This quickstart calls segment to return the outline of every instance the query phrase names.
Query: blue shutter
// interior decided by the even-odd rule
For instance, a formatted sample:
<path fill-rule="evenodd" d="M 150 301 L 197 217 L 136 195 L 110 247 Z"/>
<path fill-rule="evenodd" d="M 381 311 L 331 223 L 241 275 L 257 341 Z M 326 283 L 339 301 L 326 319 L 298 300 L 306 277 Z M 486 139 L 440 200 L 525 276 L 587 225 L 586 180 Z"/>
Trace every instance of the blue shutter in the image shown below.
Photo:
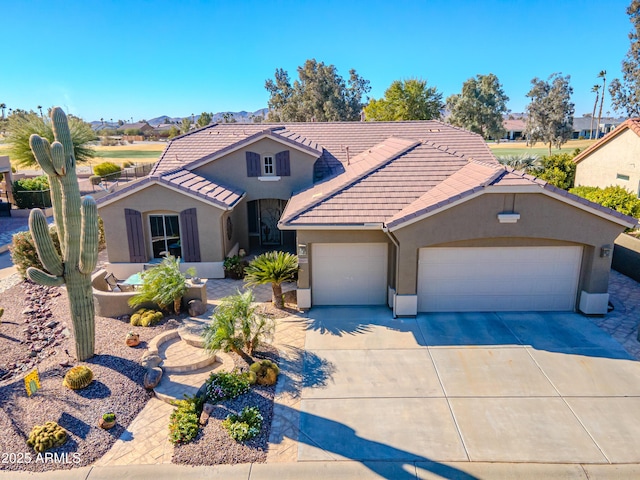
<path fill-rule="evenodd" d="M 197 220 L 197 208 L 191 208 L 185 210 L 180 213 L 181 226 L 181 230 L 180 234 L 182 251 L 182 259 L 186 262 L 200 262 L 201 260 L 199 241 L 198 225 Z"/>
<path fill-rule="evenodd" d="M 276 154 L 276 175 L 281 176 L 290 176 L 290 155 L 288 149 L 287 151 L 283 151 Z"/>
<path fill-rule="evenodd" d="M 247 177 L 256 177 L 260 176 L 260 155 L 254 152 L 246 151 Z"/>
<path fill-rule="evenodd" d="M 142 225 L 142 217 L 141 212 L 131 209 L 125 209 L 125 218 L 127 235 L 130 258 L 130 262 L 135 263 L 140 263 L 148 261 L 145 249 L 143 228 Z"/>

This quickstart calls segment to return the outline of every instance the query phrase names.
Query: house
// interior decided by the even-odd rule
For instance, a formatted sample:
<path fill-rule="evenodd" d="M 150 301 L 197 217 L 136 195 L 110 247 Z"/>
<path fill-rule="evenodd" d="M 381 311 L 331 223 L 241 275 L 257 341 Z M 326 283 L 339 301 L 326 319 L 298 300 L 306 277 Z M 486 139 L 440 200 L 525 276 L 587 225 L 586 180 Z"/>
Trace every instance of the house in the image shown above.
<path fill-rule="evenodd" d="M 154 128 L 146 122 L 137 122 L 135 123 L 125 123 L 117 127 L 117 130 L 120 131 L 125 132 L 129 130 L 134 130 L 138 131 L 143 135 L 147 135 L 152 132 L 153 132 Z"/>
<path fill-rule="evenodd" d="M 182 257 L 185 267 L 195 266 L 201 278 L 223 277 L 223 260 L 242 248 L 249 251 L 284 249 L 299 253 L 298 305 L 302 307 L 342 304 L 388 304 L 398 316 L 427 311 L 578 310 L 588 313 L 606 313 L 612 241 L 626 228 L 634 225 L 636 220 L 579 198 L 535 178 L 501 166 L 480 136 L 437 121 L 413 122 L 358 122 L 267 124 L 214 124 L 172 139 L 150 175 L 98 200 L 99 213 L 104 221 L 110 268 L 116 275 L 169 253 Z"/>
<path fill-rule="evenodd" d="M 575 185 L 580 186 L 592 186 L 604 188 L 611 185 L 619 185 L 634 193 L 640 195 L 640 118 L 627 120 L 605 136 L 575 157 L 576 169 Z"/>
<path fill-rule="evenodd" d="M 577 139 L 581 138 L 586 139 L 594 139 L 602 137 L 613 130 L 625 120 L 621 118 L 613 118 L 605 117 L 601 118 L 599 123 L 597 117 L 592 118 L 590 117 L 574 117 L 573 122 L 573 131 L 572 138 Z"/>
<path fill-rule="evenodd" d="M 523 135 L 526 125 L 526 120 L 523 118 L 508 118 L 503 121 L 503 125 L 507 133 L 503 138 L 504 139 L 513 141 L 514 140 L 521 140 L 524 138 Z"/>

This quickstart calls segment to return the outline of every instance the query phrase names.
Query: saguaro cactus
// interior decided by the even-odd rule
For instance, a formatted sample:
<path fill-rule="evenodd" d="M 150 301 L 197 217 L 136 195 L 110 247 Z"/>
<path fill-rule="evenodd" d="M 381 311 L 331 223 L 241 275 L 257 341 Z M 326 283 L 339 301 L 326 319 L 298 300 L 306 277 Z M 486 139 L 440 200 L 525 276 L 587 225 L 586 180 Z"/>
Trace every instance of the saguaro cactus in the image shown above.
<path fill-rule="evenodd" d="M 30 145 L 38 163 L 49 179 L 54 218 L 60 240 L 62 259 L 57 253 L 49 234 L 45 214 L 39 209 L 35 209 L 30 213 L 29 226 L 40 261 L 48 273 L 36 268 L 30 267 L 27 271 L 27 276 L 33 281 L 42 285 L 55 286 L 66 284 L 71 312 L 77 360 L 86 360 L 94 355 L 95 333 L 95 313 L 91 282 L 91 274 L 97 263 L 98 247 L 98 225 L 96 204 L 92 197 L 81 198 L 76 172 L 76 164 L 71 136 L 66 115 L 61 108 L 55 106 L 50 113 L 55 140 L 51 145 L 48 140 L 35 134 L 30 137 Z"/>

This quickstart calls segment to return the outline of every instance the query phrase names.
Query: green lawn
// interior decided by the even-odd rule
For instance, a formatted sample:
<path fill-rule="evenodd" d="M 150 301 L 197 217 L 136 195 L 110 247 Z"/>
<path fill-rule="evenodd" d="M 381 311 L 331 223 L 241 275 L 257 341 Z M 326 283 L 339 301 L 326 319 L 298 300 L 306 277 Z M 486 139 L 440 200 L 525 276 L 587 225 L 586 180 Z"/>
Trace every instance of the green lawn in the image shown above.
<path fill-rule="evenodd" d="M 137 158 L 144 159 L 148 159 L 150 158 L 155 159 L 159 158 L 163 150 L 136 150 L 130 149 L 128 150 L 106 150 L 102 151 L 100 150 L 96 150 L 95 153 L 96 158 L 109 158 L 124 159 L 122 158 L 133 159 Z"/>
<path fill-rule="evenodd" d="M 528 154 L 541 156 L 548 155 L 548 147 L 538 142 L 534 147 L 528 147 L 525 142 L 505 142 L 497 143 L 489 142 L 488 145 L 496 157 L 501 157 L 511 155 L 519 155 Z M 594 140 L 570 140 L 563 145 L 561 149 L 552 148 L 551 153 L 571 153 L 577 148 L 583 150 L 596 141 Z"/>

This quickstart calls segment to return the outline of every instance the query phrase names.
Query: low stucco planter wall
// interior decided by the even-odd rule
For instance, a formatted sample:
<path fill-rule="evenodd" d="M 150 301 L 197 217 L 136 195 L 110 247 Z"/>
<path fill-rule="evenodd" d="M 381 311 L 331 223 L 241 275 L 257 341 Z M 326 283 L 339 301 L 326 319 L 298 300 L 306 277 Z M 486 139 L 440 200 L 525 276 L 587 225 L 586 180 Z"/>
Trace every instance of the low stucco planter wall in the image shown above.
<path fill-rule="evenodd" d="M 111 292 L 105 280 L 105 277 L 109 272 L 103 268 L 92 275 L 92 285 L 96 315 L 104 317 L 116 318 L 125 315 L 130 315 L 135 311 L 128 303 L 129 299 L 134 296 L 137 292 Z M 206 281 L 201 284 L 190 286 L 184 296 L 182 302 L 182 308 L 185 309 L 189 301 L 193 299 L 197 299 L 207 304 Z M 153 308 L 158 307 L 150 302 L 149 304 L 144 304 L 140 307 Z"/>
<path fill-rule="evenodd" d="M 625 275 L 637 281 L 640 281 L 640 240 L 630 235 L 625 234 L 621 234 L 615 241 L 612 262 L 612 268 Z"/>

